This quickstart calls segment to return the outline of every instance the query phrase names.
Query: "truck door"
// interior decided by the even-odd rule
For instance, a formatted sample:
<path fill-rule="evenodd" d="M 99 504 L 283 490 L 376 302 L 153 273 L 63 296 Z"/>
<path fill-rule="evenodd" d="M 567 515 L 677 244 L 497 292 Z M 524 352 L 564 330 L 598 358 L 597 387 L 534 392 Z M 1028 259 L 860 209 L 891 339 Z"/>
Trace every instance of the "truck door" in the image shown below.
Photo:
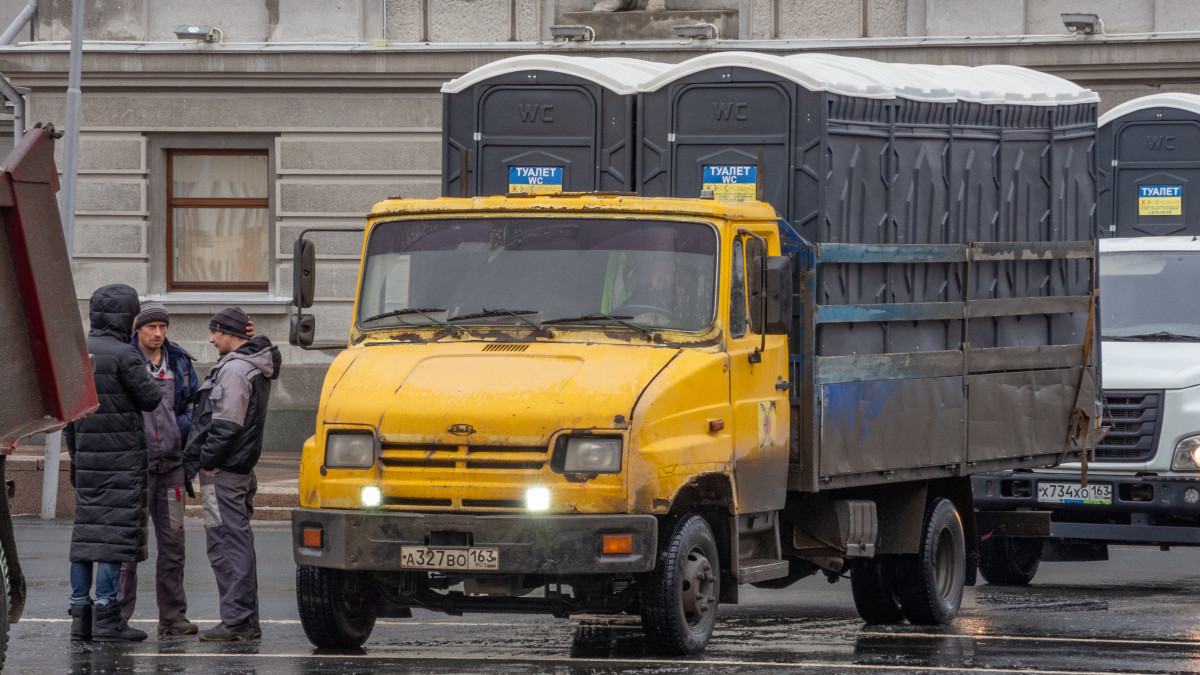
<path fill-rule="evenodd" d="M 785 336 L 767 335 L 764 343 L 761 322 L 750 313 L 757 310 L 749 297 L 748 275 L 756 272 L 755 259 L 767 256 L 762 240 L 751 236 L 739 235 L 733 242 L 729 264 L 730 273 L 728 343 L 731 406 L 733 411 L 733 472 L 740 513 L 782 509 L 785 499 L 789 450 L 790 413 L 787 386 L 787 348 Z"/>

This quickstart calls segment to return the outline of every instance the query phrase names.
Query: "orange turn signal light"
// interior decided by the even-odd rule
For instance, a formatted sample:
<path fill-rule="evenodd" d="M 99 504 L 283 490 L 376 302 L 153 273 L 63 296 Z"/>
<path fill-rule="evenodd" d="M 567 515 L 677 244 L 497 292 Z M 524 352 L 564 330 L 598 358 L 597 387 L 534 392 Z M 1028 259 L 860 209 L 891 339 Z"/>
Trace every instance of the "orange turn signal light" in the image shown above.
<path fill-rule="evenodd" d="M 627 555 L 633 553 L 633 548 L 632 535 L 602 535 L 602 552 L 606 555 L 619 555 L 623 554 Z"/>
<path fill-rule="evenodd" d="M 304 547 L 309 548 L 315 548 L 320 549 L 323 545 L 323 531 L 318 528 L 304 528 L 302 531 L 302 542 Z"/>

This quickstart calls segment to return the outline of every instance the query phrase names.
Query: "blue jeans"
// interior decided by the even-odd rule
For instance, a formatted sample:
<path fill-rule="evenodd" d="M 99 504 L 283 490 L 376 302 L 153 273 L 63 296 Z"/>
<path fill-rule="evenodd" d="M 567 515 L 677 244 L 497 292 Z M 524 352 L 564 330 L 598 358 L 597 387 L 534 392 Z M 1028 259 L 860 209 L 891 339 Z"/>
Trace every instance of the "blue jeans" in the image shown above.
<path fill-rule="evenodd" d="M 97 562 L 95 583 L 96 589 L 95 605 L 103 606 L 115 602 L 117 593 L 117 582 L 120 571 L 120 563 Z M 71 562 L 70 579 L 72 591 L 69 601 L 69 605 L 89 605 L 93 604 L 90 593 L 92 584 L 93 568 L 93 563 Z"/>

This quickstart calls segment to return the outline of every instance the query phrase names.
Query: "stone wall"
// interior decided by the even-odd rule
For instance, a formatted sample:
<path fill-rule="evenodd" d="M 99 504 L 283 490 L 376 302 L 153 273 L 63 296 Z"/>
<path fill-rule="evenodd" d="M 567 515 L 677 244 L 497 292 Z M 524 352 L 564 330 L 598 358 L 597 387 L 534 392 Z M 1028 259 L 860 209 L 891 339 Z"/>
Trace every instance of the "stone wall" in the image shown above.
<path fill-rule="evenodd" d="M 559 21 L 563 13 L 589 11 L 596 0 L 291 0 L 127 0 L 89 3 L 85 40 L 175 41 L 175 27 L 187 24 L 221 27 L 226 42 L 329 43 L 372 43 L 378 40 L 402 43 L 457 43 L 550 41 L 549 27 Z M 1200 18 L 1194 0 L 1091 0 L 1070 5 L 1054 0 L 667 0 L 668 10 L 732 10 L 739 15 L 740 35 L 724 37 L 744 39 L 833 39 L 879 37 L 1048 35 L 1066 32 L 1059 15 L 1064 12 L 1094 12 L 1100 16 L 1108 33 L 1134 33 L 1200 30 Z M 41 0 L 35 39 L 43 41 L 69 40 L 71 0 Z M 24 2 L 0 0 L 0 11 L 16 12 Z"/>

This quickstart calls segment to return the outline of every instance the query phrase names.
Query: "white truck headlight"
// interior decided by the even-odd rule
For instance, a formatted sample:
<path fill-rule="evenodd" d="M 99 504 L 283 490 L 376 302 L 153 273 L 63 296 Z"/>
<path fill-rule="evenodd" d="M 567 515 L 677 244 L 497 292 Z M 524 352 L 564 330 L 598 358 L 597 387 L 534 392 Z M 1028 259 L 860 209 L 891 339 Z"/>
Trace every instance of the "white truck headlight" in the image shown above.
<path fill-rule="evenodd" d="M 1195 435 L 1183 439 L 1177 444 L 1172 461 L 1172 470 L 1183 471 L 1196 471 L 1200 470 L 1200 435 Z"/>
<path fill-rule="evenodd" d="M 375 457 L 374 448 L 374 437 L 371 433 L 330 431 L 326 437 L 325 456 L 324 465 L 329 468 L 339 468 L 364 469 L 373 466 Z"/>
<path fill-rule="evenodd" d="M 567 473 L 619 473 L 621 469 L 622 441 L 618 438 L 573 437 L 567 437 L 562 472 Z"/>

